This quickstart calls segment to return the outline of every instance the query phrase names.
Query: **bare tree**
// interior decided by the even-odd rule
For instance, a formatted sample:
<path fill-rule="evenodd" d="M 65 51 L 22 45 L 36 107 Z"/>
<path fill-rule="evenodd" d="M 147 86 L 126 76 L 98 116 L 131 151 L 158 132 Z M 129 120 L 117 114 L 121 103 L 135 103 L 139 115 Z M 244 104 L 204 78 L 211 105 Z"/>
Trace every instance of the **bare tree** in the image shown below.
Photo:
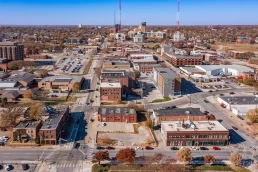
<path fill-rule="evenodd" d="M 92 163 L 96 163 L 100 164 L 101 161 L 109 160 L 109 152 L 107 151 L 100 151 L 96 153 L 95 154 L 93 157 Z"/>
<path fill-rule="evenodd" d="M 235 152 L 231 153 L 231 154 L 229 159 L 231 163 L 232 162 L 234 165 L 234 166 L 238 166 L 242 164 L 242 155 L 238 152 Z"/>
<path fill-rule="evenodd" d="M 116 155 L 116 159 L 120 162 L 129 163 L 133 163 L 135 161 L 136 153 L 134 149 L 130 148 L 124 148 L 126 149 L 121 149 Z"/>
<path fill-rule="evenodd" d="M 180 149 L 177 153 L 178 160 L 182 162 L 184 162 L 184 164 L 185 164 L 191 161 L 192 159 L 192 151 L 187 147 Z"/>
<path fill-rule="evenodd" d="M 32 104 L 29 111 L 29 118 L 32 119 L 36 120 L 41 119 L 41 116 L 44 115 L 45 112 L 44 105 L 43 103 L 34 103 L 36 104 Z"/>
<path fill-rule="evenodd" d="M 209 163 L 211 166 L 211 163 L 215 163 L 217 161 L 215 157 L 211 155 L 206 155 L 204 158 L 204 162 L 207 163 Z"/>
<path fill-rule="evenodd" d="M 19 106 L 14 106 L 16 107 L 11 106 L 13 107 L 8 107 L 4 109 L 0 115 L 0 126 L 3 128 L 10 127 L 14 127 L 19 121 L 19 120 L 22 116 L 24 112 L 24 108 Z"/>

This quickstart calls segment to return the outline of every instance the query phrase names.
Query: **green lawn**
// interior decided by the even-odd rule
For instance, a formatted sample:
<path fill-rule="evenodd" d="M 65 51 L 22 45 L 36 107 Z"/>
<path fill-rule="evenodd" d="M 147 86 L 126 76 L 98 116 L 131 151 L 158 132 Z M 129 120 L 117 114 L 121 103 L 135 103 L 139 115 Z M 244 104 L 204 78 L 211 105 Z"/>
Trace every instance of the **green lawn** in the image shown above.
<path fill-rule="evenodd" d="M 152 103 L 164 102 L 169 101 L 172 99 L 169 97 L 164 97 L 164 99 L 157 99 L 152 101 Z"/>

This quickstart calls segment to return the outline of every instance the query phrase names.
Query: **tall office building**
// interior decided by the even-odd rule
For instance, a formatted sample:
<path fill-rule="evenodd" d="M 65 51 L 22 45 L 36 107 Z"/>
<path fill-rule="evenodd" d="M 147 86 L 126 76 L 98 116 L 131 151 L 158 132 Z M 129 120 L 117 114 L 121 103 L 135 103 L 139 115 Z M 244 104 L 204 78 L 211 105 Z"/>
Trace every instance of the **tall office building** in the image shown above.
<path fill-rule="evenodd" d="M 19 44 L 16 42 L 0 42 L 0 58 L 4 59 L 13 60 L 23 60 L 24 58 L 24 46 L 20 44 Z"/>

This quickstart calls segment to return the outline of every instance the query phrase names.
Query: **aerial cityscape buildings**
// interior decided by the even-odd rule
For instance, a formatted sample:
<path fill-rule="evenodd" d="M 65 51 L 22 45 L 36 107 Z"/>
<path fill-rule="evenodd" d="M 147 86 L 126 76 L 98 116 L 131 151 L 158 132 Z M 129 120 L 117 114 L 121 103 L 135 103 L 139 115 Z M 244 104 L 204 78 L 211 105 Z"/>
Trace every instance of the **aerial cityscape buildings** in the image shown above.
<path fill-rule="evenodd" d="M 62 1 L 27 2 L 27 1 L 0 2 L 0 166 L 0 171 L 62 172 L 115 171 L 145 171 L 168 172 L 207 171 L 249 171 L 254 172 L 258 170 L 258 124 L 258 26 L 242 23 L 242 17 L 251 21 L 256 14 L 254 9 L 258 4 L 247 2 L 243 5 L 237 0 L 229 4 L 223 1 L 191 2 L 186 0 L 135 2 L 119 0 L 115 2 L 107 1 L 90 2 Z M 217 18 L 221 21 L 226 21 L 225 18 L 238 21 L 236 25 L 216 24 Z M 57 20 L 63 24 L 40 24 L 47 19 L 51 22 Z M 205 18 L 209 18 L 209 24 L 198 24 Z M 252 15 L 247 16 L 248 11 L 252 11 Z M 97 23 L 104 20 L 109 23 Z M 161 23 L 155 24 L 156 19 Z M 4 24 L 15 21 L 13 24 Z M 29 22 L 38 22 L 33 25 Z M 188 24 L 190 18 L 192 23 Z M 227 11 L 225 16 L 225 6 Z"/>

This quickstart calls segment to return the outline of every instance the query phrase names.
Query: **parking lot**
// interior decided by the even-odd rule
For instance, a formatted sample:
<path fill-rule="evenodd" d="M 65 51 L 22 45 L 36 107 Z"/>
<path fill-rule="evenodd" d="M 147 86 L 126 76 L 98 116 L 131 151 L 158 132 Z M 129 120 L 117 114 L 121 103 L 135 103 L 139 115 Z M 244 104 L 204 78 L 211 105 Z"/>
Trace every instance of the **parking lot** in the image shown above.
<path fill-rule="evenodd" d="M 143 146 L 149 143 L 153 143 L 153 140 L 149 132 L 145 127 L 141 126 L 138 129 L 139 133 L 138 134 L 122 133 L 99 133 L 98 135 L 98 139 L 104 138 L 108 138 L 114 140 L 115 140 L 115 146 Z"/>
<path fill-rule="evenodd" d="M 83 56 L 73 57 L 67 56 L 62 58 L 57 65 L 56 69 L 54 70 L 58 73 L 63 72 L 69 74 L 83 74 L 84 69 L 87 64 L 89 60 L 89 56 Z"/>
<path fill-rule="evenodd" d="M 141 86 L 143 90 L 143 98 L 148 102 L 152 102 L 154 100 L 159 99 L 163 99 L 163 97 L 159 90 L 156 87 L 151 79 L 142 79 L 139 81 Z"/>

